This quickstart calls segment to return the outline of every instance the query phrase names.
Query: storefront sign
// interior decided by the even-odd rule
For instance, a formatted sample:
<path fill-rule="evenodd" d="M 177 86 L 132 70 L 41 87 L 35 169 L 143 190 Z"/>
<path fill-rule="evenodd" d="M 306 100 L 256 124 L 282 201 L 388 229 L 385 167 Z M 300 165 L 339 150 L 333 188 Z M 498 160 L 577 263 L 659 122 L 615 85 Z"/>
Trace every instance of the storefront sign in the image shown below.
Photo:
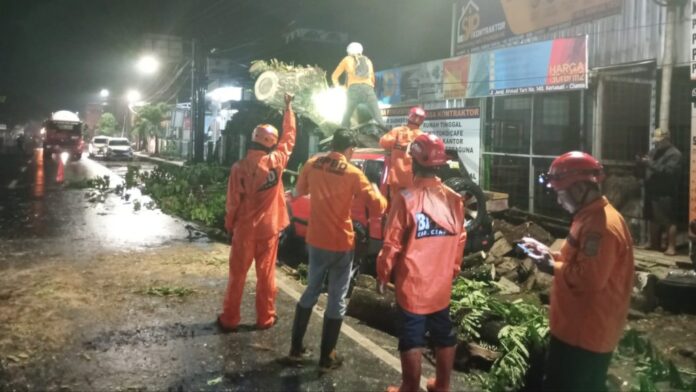
<path fill-rule="evenodd" d="M 392 105 L 400 103 L 437 101 L 441 100 L 554 91 L 582 89 L 587 88 L 587 37 L 552 40 L 441 60 L 377 72 L 377 93 L 382 103 Z"/>
<path fill-rule="evenodd" d="M 621 9 L 622 0 L 460 0 L 455 5 L 455 11 L 457 16 L 454 21 L 452 42 L 453 53 L 458 55 L 469 53 L 476 49 L 484 49 L 494 44 L 505 44 L 507 40 L 517 39 L 522 35 L 528 35 L 532 33 L 557 26 L 561 28 L 618 13 Z"/>
<path fill-rule="evenodd" d="M 479 182 L 480 136 L 480 107 L 463 108 L 428 110 L 426 120 L 420 128 L 424 131 L 432 133 L 442 138 L 448 149 L 456 150 L 474 182 Z M 382 114 L 388 126 L 392 128 L 406 124 L 409 107 L 384 109 Z"/>

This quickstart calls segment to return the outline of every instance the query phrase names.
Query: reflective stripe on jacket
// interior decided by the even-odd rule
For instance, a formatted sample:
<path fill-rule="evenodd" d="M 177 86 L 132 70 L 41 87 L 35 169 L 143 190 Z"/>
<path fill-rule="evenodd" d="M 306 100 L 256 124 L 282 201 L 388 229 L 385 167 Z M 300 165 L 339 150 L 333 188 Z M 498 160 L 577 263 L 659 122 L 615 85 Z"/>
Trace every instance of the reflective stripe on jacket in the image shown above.
<path fill-rule="evenodd" d="M 354 198 L 359 197 L 364 199 L 371 215 L 376 216 L 383 213 L 387 204 L 386 200 L 379 192 L 375 191 L 362 171 L 347 160 L 345 156 L 338 152 L 332 152 L 327 155 L 311 158 L 303 167 L 296 188 L 296 194 L 301 195 L 310 194 L 310 212 L 306 242 L 314 247 L 326 250 L 340 252 L 351 250 L 354 246 L 354 235 L 351 217 L 351 209 Z"/>
<path fill-rule="evenodd" d="M 240 236 L 244 238 L 255 239 L 267 238 L 276 235 L 289 224 L 282 181 L 282 174 L 287 164 L 295 143 L 296 133 L 295 116 L 291 109 L 284 113 L 283 132 L 276 149 L 269 153 L 259 150 L 249 150 L 245 158 L 236 163 L 232 166 L 228 183 L 225 224 L 228 231 L 234 233 L 234 237 Z"/>
<path fill-rule="evenodd" d="M 602 197 L 577 212 L 571 225 L 570 232 L 562 247 L 560 257 L 555 264 L 551 299 L 550 322 L 551 333 L 557 338 L 570 345 L 598 353 L 607 353 L 614 350 L 623 332 L 627 317 L 634 278 L 633 242 L 629 229 L 620 213 L 610 204 L 606 198 Z"/>
<path fill-rule="evenodd" d="M 386 150 L 390 156 L 390 166 L 387 179 L 388 184 L 396 187 L 405 188 L 412 186 L 413 182 L 412 159 L 408 153 L 409 144 L 419 135 L 423 133 L 419 128 L 412 129 L 407 126 L 401 126 L 393 129 L 389 132 L 381 137 L 380 142 L 380 146 Z"/>
<path fill-rule="evenodd" d="M 390 282 L 393 273 L 395 281 L 397 303 L 406 311 L 417 314 L 429 314 L 446 308 L 449 304 L 451 296 L 452 280 L 459 272 L 466 240 L 466 232 L 464 226 L 464 205 L 461 196 L 441 183 L 440 179 L 415 177 L 414 186 L 397 194 L 389 213 L 383 249 L 378 256 L 377 265 L 378 280 L 382 282 Z"/>

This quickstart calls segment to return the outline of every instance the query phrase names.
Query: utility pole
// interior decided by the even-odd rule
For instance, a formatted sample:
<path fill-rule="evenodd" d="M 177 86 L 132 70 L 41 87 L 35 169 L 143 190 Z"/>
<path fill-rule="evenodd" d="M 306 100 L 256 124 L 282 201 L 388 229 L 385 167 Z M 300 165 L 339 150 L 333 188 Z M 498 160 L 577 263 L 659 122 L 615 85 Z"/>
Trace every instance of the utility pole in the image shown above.
<path fill-rule="evenodd" d="M 204 162 L 205 122 L 205 114 L 206 110 L 205 97 L 206 88 L 204 79 L 205 71 L 205 59 L 202 55 L 201 45 L 192 38 L 191 87 L 191 120 L 193 144 L 193 155 L 192 157 L 194 162 Z"/>
<path fill-rule="evenodd" d="M 675 28 L 677 8 L 680 4 L 684 4 L 682 0 L 667 0 L 664 2 L 653 0 L 659 5 L 666 7 L 666 12 L 667 10 L 664 43 L 664 48 L 662 62 L 662 76 L 660 102 L 660 107 L 659 128 L 666 131 L 669 130 L 671 90 L 671 86 L 674 60 L 674 54 Z"/>

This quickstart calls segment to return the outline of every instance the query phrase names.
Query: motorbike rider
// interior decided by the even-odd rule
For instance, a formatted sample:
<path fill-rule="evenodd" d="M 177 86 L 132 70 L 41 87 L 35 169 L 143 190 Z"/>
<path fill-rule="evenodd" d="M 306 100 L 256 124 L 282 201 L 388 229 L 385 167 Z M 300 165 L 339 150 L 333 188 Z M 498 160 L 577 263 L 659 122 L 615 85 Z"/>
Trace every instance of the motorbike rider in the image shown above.
<path fill-rule="evenodd" d="M 251 264 L 255 259 L 256 275 L 256 327 L 263 330 L 272 327 L 277 319 L 275 308 L 276 287 L 275 282 L 275 267 L 280 231 L 289 224 L 281 178 L 294 147 L 296 135 L 296 121 L 291 105 L 293 96 L 286 93 L 282 135 L 279 140 L 278 130 L 270 124 L 260 124 L 253 131 L 249 150 L 245 158 L 232 165 L 229 179 L 226 206 L 225 227 L 232 237 L 232 247 L 229 259 L 229 278 L 223 304 L 223 310 L 216 320 L 222 330 L 235 331 L 241 320 L 240 309 L 246 276 Z"/>
<path fill-rule="evenodd" d="M 389 187 L 389 198 L 391 199 L 399 191 L 409 187 L 413 184 L 412 160 L 408 152 L 409 145 L 415 138 L 423 133 L 420 128 L 426 117 L 426 111 L 420 107 L 412 107 L 409 112 L 406 124 L 393 129 L 381 137 L 380 142 L 380 146 L 385 149 L 390 158 L 390 166 L 387 179 Z"/>
<path fill-rule="evenodd" d="M 331 76 L 333 86 L 340 86 L 339 78 L 342 74 L 346 73 L 345 82 L 347 90 L 347 105 L 341 125 L 346 128 L 350 126 L 352 115 L 359 103 L 364 103 L 371 113 L 373 119 L 377 122 L 380 127 L 384 128 L 384 122 L 378 105 L 378 101 L 374 91 L 375 81 L 375 76 L 373 66 L 371 60 L 363 54 L 363 47 L 360 43 L 352 42 L 347 47 L 347 54 L 338 65 Z"/>
<path fill-rule="evenodd" d="M 573 151 L 557 157 L 552 163 L 544 181 L 556 192 L 558 203 L 573 216 L 569 233 L 559 252 L 551 252 L 546 246 L 531 238 L 523 238 L 523 244 L 531 251 L 530 255 L 540 268 L 554 275 L 551 294 L 550 319 L 551 338 L 543 388 L 547 390 L 606 390 L 606 376 L 612 353 L 624 331 L 629 307 L 634 278 L 633 242 L 629 229 L 621 215 L 602 194 L 599 186 L 605 177 L 603 166 L 592 156 L 583 152 Z"/>
<path fill-rule="evenodd" d="M 303 340 L 313 308 L 317 301 L 322 290 L 325 278 L 328 274 L 328 300 L 324 315 L 320 354 L 320 371 L 325 372 L 340 366 L 342 361 L 335 350 L 346 309 L 345 298 L 349 289 L 351 268 L 354 252 L 354 234 L 351 218 L 351 209 L 354 198 L 364 198 L 372 214 L 379 215 L 383 213 L 387 203 L 375 185 L 370 183 L 362 171 L 350 163 L 353 151 L 357 143 L 353 134 L 348 129 L 339 129 L 334 133 L 332 141 L 332 150 L 328 155 L 311 158 L 303 167 L 296 188 L 296 195 L 310 195 L 311 207 L 306 238 L 309 256 L 308 277 L 307 286 L 297 305 L 292 330 L 291 353 L 283 360 L 292 364 L 301 363 L 304 351 Z"/>
<path fill-rule="evenodd" d="M 447 163 L 444 142 L 436 136 L 425 133 L 415 138 L 408 153 L 413 159 L 414 184 L 395 194 L 388 217 L 384 245 L 377 259 L 378 292 L 383 293 L 387 284 L 394 278 L 396 298 L 399 312 L 399 347 L 402 369 L 402 385 L 398 388 L 390 386 L 387 391 L 419 391 L 422 350 L 426 343 L 425 336 L 427 330 L 436 348 L 436 378 L 428 381 L 428 390 L 448 391 L 455 353 L 456 335 L 449 312 L 453 279 L 458 276 L 467 235 L 464 226 L 464 204 L 461 196 L 443 184 L 436 175 L 438 168 Z"/>

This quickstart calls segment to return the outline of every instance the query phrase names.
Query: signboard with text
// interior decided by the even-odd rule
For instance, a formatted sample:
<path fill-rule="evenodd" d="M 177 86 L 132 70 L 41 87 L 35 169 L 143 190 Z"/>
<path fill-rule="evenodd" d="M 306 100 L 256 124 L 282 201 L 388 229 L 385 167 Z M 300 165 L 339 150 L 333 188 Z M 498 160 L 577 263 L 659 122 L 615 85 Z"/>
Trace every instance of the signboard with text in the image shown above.
<path fill-rule="evenodd" d="M 618 13 L 622 6 L 622 0 L 476 0 L 460 0 L 455 5 L 455 14 L 452 41 L 453 54 L 458 55 L 470 53 L 475 50 L 490 48 L 494 45 L 501 46 L 512 40 L 517 40 L 521 37 L 531 39 L 535 32 L 553 28 L 562 28 Z"/>
<path fill-rule="evenodd" d="M 474 182 L 479 183 L 480 135 L 480 108 L 475 107 L 462 108 L 427 110 L 427 117 L 421 128 L 424 131 L 432 133 L 442 138 L 448 149 L 456 150 Z M 410 107 L 383 109 L 382 113 L 387 125 L 392 128 L 405 124 Z"/>
<path fill-rule="evenodd" d="M 402 103 L 439 101 L 447 99 L 455 99 L 554 91 L 585 89 L 588 85 L 587 58 L 588 53 L 587 37 L 577 37 L 551 40 L 440 60 L 381 71 L 376 73 L 376 92 L 381 103 L 392 105 Z"/>

